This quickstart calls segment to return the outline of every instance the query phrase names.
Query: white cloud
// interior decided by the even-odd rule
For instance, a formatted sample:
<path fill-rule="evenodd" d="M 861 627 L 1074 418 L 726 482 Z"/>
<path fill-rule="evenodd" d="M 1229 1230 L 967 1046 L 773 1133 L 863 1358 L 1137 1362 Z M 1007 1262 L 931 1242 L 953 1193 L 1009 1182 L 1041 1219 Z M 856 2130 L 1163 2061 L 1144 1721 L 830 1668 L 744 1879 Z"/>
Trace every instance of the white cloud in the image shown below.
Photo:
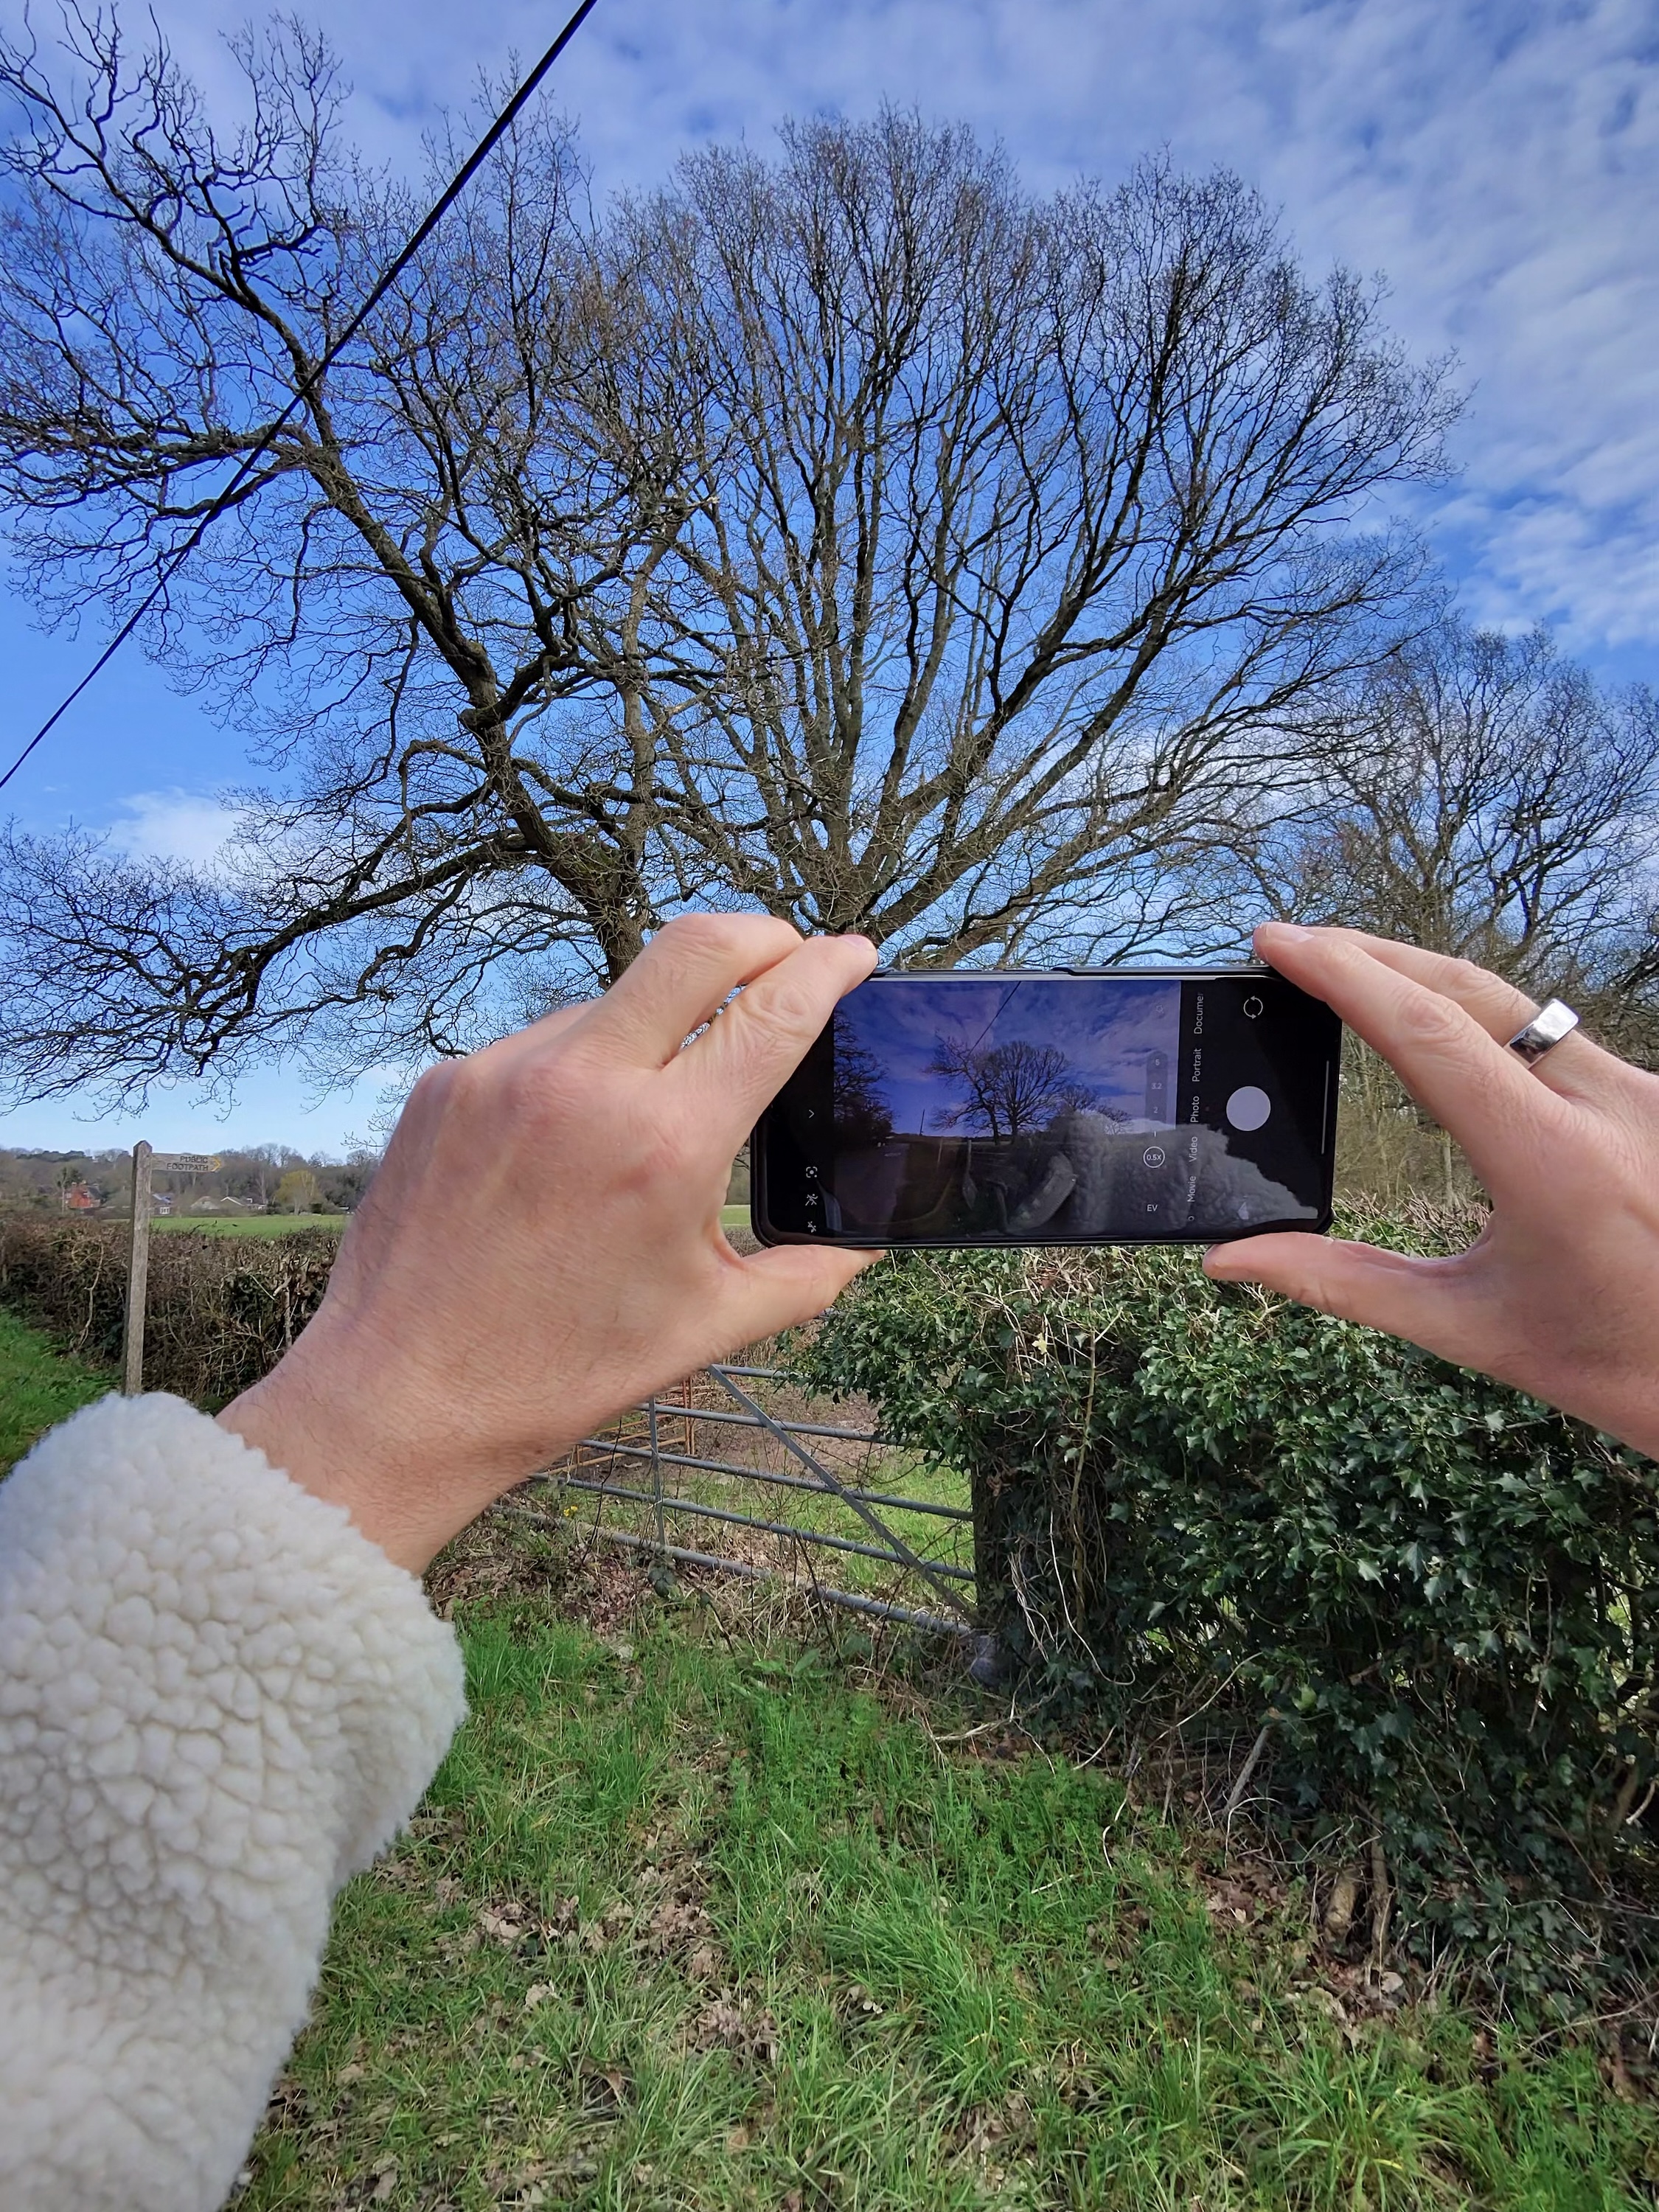
<path fill-rule="evenodd" d="M 1419 354 L 1456 348 L 1474 398 L 1455 444 L 1465 476 L 1440 510 L 1439 533 L 1479 614 L 1510 622 L 1550 616 L 1579 649 L 1659 645 L 1659 14 L 1651 0 L 602 0 L 556 77 L 558 98 L 579 120 L 602 188 L 656 179 L 678 148 L 740 133 L 763 143 L 784 112 L 868 112 L 883 96 L 1000 133 L 1033 182 L 1053 185 L 1084 168 L 1111 174 L 1159 143 L 1189 167 L 1228 161 L 1280 204 L 1305 255 L 1317 265 L 1335 256 L 1391 279 L 1393 322 Z M 349 125 L 374 155 L 410 167 L 440 106 L 465 107 L 479 72 L 538 53 L 553 24 L 544 7 L 509 0 L 484 15 L 410 0 L 392 15 L 385 0 L 334 0 L 326 20 L 356 87 Z M 156 0 L 161 25 L 218 99 L 231 88 L 216 0 Z M 20 0 L 0 0 L 0 15 L 16 21 Z"/>
<path fill-rule="evenodd" d="M 123 814 L 110 829 L 110 841 L 116 849 L 136 858 L 173 860 L 202 868 L 213 868 L 237 824 L 235 811 L 216 799 L 176 789 L 132 794 L 122 801 Z"/>
<path fill-rule="evenodd" d="M 1083 169 L 1117 173 L 1139 152 L 1166 143 L 1182 164 L 1231 163 L 1281 205 L 1305 255 L 1388 274 L 1394 324 L 1419 354 L 1456 349 L 1474 398 L 1455 442 L 1464 478 L 1444 504 L 1443 539 L 1479 614 L 1506 621 L 1553 617 L 1580 647 L 1659 641 L 1659 17 L 1650 0 L 605 0 L 570 52 L 559 82 L 605 185 L 651 179 L 677 147 L 740 132 L 763 143 L 780 113 L 823 108 L 866 113 L 884 95 L 1001 133 L 1032 180 L 1055 184 Z M 361 120 L 388 154 L 407 145 L 422 110 L 467 88 L 477 22 L 417 4 L 394 58 L 385 51 L 380 1 L 354 0 L 331 18 L 355 64 Z M 533 54 L 546 19 L 519 5 L 495 18 L 493 63 L 513 44 Z"/>

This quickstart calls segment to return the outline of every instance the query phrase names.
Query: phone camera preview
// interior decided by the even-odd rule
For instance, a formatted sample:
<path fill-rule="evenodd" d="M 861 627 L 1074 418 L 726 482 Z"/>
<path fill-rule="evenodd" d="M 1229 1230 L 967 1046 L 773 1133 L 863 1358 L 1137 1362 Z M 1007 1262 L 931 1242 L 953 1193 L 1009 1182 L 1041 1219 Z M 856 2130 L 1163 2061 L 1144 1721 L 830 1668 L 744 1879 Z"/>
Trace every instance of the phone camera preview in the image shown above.
<path fill-rule="evenodd" d="M 1301 1130 L 1306 1116 L 1294 1085 L 1284 1093 L 1273 1071 L 1295 1039 L 1270 988 L 1236 988 L 1223 978 L 1140 975 L 1110 980 L 988 974 L 875 977 L 842 1000 L 803 1096 L 816 1104 L 793 1116 L 786 1171 L 797 1224 L 811 1236 L 849 1234 L 884 1243 L 1030 1243 L 1213 1237 L 1316 1217 Z"/>

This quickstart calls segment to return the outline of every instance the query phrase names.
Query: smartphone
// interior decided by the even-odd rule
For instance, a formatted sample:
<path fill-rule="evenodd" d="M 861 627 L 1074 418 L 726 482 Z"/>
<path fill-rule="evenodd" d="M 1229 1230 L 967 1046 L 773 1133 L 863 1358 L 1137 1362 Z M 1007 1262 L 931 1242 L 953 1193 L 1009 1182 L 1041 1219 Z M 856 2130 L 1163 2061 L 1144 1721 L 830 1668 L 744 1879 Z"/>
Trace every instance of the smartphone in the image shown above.
<path fill-rule="evenodd" d="M 1331 1009 L 1264 967 L 1079 971 L 970 970 L 878 973 L 850 993 L 756 1128 L 751 1150 L 751 1221 L 761 1242 L 929 1247 L 1216 1242 L 1273 1229 L 1326 1230 L 1330 1221 L 1341 1029 Z"/>

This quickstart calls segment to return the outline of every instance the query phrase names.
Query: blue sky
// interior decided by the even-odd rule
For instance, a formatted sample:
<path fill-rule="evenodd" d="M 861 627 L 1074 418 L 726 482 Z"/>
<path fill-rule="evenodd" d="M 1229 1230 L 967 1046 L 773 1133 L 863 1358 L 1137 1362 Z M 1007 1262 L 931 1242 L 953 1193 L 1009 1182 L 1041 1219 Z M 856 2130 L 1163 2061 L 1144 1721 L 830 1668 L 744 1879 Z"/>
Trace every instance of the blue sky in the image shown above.
<path fill-rule="evenodd" d="M 1172 1105 L 1180 1042 L 1180 986 L 1153 981 L 1121 982 L 1107 1002 L 1096 991 L 1067 981 L 1024 983 L 945 981 L 908 977 L 860 987 L 843 1001 L 836 1018 L 875 1055 L 884 1070 L 883 1090 L 896 1132 L 921 1134 L 943 1127 L 935 1109 L 960 1103 L 960 1095 L 927 1072 L 939 1038 L 985 1051 L 1018 1041 L 1060 1048 L 1067 1056 L 1071 1076 L 1095 1091 L 1098 1104 L 1138 1118 L 1146 1109 L 1146 1056 L 1155 1049 L 1166 1054 L 1172 1066 L 1168 1093 Z"/>
<path fill-rule="evenodd" d="M 1417 355 L 1455 351 L 1472 404 L 1454 440 L 1461 478 L 1419 512 L 1472 616 L 1506 625 L 1548 619 L 1565 645 L 1611 678 L 1659 676 L 1659 0 L 603 0 L 561 68 L 559 97 L 580 129 L 600 191 L 651 181 L 680 148 L 740 135 L 763 145 L 784 112 L 868 112 L 884 97 L 1000 135 L 1033 185 L 1049 187 L 1085 171 L 1112 177 L 1159 145 L 1184 167 L 1231 164 L 1279 206 L 1305 261 L 1318 269 L 1336 258 L 1389 279 L 1392 326 Z M 216 840 L 213 793 L 241 771 L 241 750 L 137 656 L 107 672 L 6 795 L 29 827 L 106 823 L 132 848 L 203 854 Z M 413 168 L 423 131 L 443 106 L 464 106 L 478 75 L 540 51 L 565 11 L 509 0 L 482 11 L 416 0 L 331 0 L 327 22 L 355 87 L 349 121 L 376 157 Z M 317 1105 L 276 1069 L 246 1088 L 227 1122 L 179 1097 L 154 1102 L 143 1129 L 167 1145 L 269 1138 L 331 1147 L 368 1126 L 379 1085 Z M 7 748 L 80 666 L 87 648 L 33 632 L 24 606 L 0 600 L 0 734 Z M 231 82 L 218 33 L 236 15 L 215 0 L 153 0 L 157 21 L 210 95 Z M 77 1125 L 63 1103 L 0 1118 L 0 1144 L 129 1139 L 133 1123 Z M 19 0 L 0 0 L 0 21 L 20 22 Z"/>

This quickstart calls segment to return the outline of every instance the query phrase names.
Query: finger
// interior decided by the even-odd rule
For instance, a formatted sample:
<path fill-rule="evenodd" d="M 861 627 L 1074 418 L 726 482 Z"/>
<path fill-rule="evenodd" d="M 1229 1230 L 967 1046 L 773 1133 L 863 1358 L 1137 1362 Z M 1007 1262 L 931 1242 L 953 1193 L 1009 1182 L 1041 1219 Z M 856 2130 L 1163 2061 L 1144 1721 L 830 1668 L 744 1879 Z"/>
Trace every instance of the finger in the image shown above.
<path fill-rule="evenodd" d="M 772 1248 L 743 1260 L 728 1293 L 734 1347 L 758 1342 L 824 1312 L 861 1271 L 885 1256 L 884 1252 L 793 1244 Z"/>
<path fill-rule="evenodd" d="M 1280 973 L 1329 1005 L 1397 1071 L 1419 1103 L 1462 1144 L 1475 1171 L 1495 1197 L 1536 1170 L 1540 1143 L 1567 1134 L 1568 1106 L 1457 1002 L 1380 961 L 1349 933 L 1273 923 L 1257 932 L 1261 950 Z"/>
<path fill-rule="evenodd" d="M 681 915 L 665 925 L 613 986 L 588 1009 L 583 1028 L 585 1039 L 637 1064 L 661 1067 L 674 1057 L 687 1037 L 715 1013 L 734 990 L 753 981 L 800 945 L 800 936 L 788 923 L 764 915 Z"/>
<path fill-rule="evenodd" d="M 739 1141 L 823 1031 L 840 999 L 867 976 L 878 958 L 875 946 L 862 936 L 810 939 L 744 989 L 684 1057 L 679 1071 L 710 1112 L 739 1131 Z"/>
<path fill-rule="evenodd" d="M 1385 965 L 1459 1003 L 1497 1041 L 1504 1044 L 1537 1014 L 1539 1003 L 1504 979 L 1468 961 L 1354 931 L 1340 932 Z M 1566 1096 L 1594 1096 L 1604 1081 L 1610 1056 L 1577 1030 L 1528 1071 Z"/>
<path fill-rule="evenodd" d="M 1390 1251 L 1301 1232 L 1281 1232 L 1238 1240 L 1212 1248 L 1204 1256 L 1205 1273 L 1217 1282 L 1252 1282 L 1328 1314 L 1386 1332 L 1462 1364 L 1474 1361 L 1474 1320 L 1467 1284 L 1460 1279 L 1455 1261 Z"/>

